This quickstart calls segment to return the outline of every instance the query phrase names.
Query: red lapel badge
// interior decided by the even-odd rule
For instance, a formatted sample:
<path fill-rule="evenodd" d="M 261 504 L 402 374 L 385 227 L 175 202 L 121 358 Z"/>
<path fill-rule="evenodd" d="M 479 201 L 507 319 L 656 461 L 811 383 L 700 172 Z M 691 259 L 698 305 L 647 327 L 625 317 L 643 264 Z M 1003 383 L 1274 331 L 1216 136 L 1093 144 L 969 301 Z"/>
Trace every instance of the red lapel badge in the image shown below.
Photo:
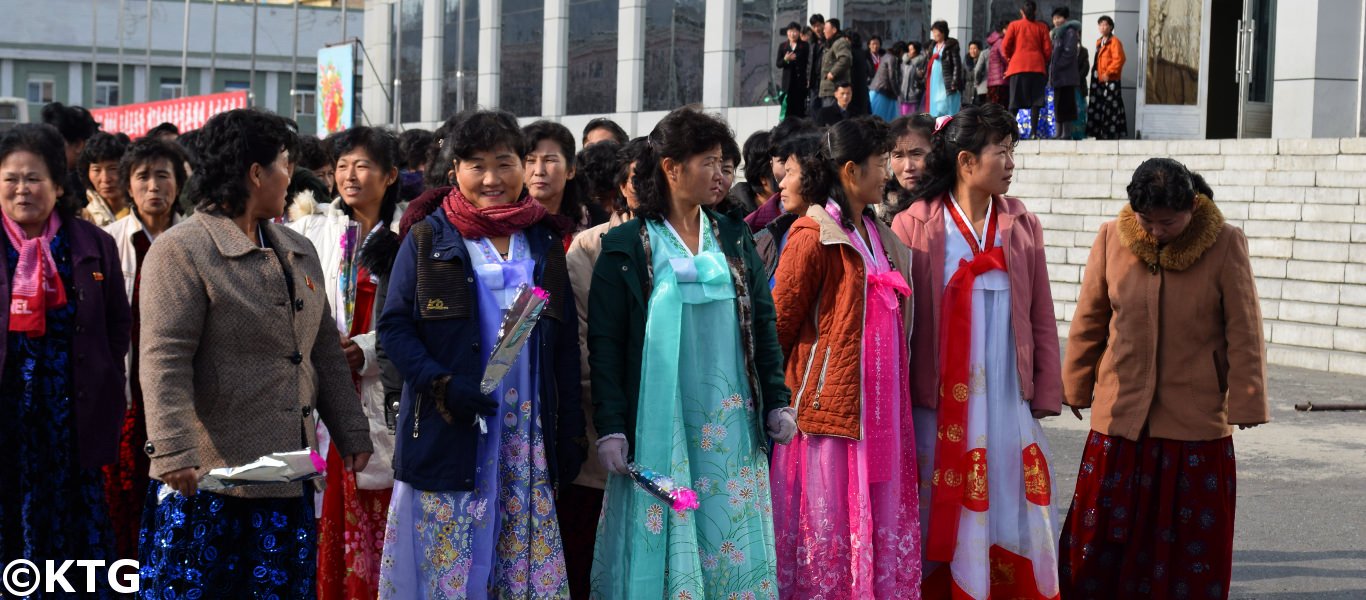
<path fill-rule="evenodd" d="M 310 277 L 306 275 L 305 278 L 305 282 L 310 291 L 314 291 L 314 284 Z"/>
<path fill-rule="evenodd" d="M 103 281 L 104 279 L 104 275 L 100 272 L 93 272 L 92 275 L 94 280 L 97 281 Z"/>

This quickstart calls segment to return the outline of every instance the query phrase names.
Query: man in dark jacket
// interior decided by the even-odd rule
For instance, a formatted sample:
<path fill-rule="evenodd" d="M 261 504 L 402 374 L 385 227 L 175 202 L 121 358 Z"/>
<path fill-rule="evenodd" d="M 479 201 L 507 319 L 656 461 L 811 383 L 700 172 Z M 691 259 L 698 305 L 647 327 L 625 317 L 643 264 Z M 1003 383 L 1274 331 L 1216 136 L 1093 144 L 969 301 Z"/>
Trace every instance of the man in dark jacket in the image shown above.
<path fill-rule="evenodd" d="M 818 13 L 810 17 L 808 31 L 811 37 L 809 44 L 809 68 L 807 81 L 808 85 L 809 114 L 814 115 L 822 106 L 819 92 L 822 79 L 821 67 L 827 44 L 824 39 L 824 17 Z"/>
<path fill-rule="evenodd" d="M 801 26 L 793 20 L 785 29 L 786 39 L 779 47 L 777 56 L 776 67 L 782 70 L 781 89 L 784 95 L 783 104 L 785 109 L 784 118 L 803 117 L 807 115 L 807 97 L 808 85 L 810 46 L 800 39 Z"/>
<path fill-rule="evenodd" d="M 823 106 L 835 105 L 835 91 L 839 85 L 852 82 L 854 57 L 849 40 L 841 32 L 839 19 L 832 19 L 825 21 L 825 36 L 827 46 L 821 61 L 820 95 Z"/>
<path fill-rule="evenodd" d="M 1077 92 L 1080 78 L 1078 66 L 1081 26 L 1080 22 L 1070 19 L 1070 11 L 1068 7 L 1057 7 L 1051 15 L 1054 28 L 1051 33 L 1053 51 L 1050 58 L 1049 71 L 1049 82 L 1054 91 L 1054 100 L 1057 139 L 1071 139 L 1071 126 L 1078 116 Z"/>
<path fill-rule="evenodd" d="M 833 125 L 854 115 L 854 109 L 852 101 L 854 95 L 850 82 L 845 82 L 840 84 L 835 93 L 835 104 L 823 107 L 816 115 L 816 124 L 823 127 Z"/>

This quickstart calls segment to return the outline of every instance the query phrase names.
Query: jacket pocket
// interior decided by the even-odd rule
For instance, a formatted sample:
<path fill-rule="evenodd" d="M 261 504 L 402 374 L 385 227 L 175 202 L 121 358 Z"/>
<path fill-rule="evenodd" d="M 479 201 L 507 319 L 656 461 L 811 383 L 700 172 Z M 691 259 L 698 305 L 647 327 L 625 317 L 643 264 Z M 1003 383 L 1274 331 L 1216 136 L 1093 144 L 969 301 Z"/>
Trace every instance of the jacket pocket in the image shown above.
<path fill-rule="evenodd" d="M 1225 394 L 1228 390 L 1228 367 L 1227 358 L 1217 351 L 1215 351 L 1212 356 L 1214 371 L 1216 375 L 1218 383 L 1218 387 L 1220 394 Z"/>
<path fill-rule="evenodd" d="M 819 399 L 821 393 L 825 384 L 828 370 L 828 365 L 831 352 L 831 349 L 828 345 L 825 350 L 815 393 L 815 398 Z"/>

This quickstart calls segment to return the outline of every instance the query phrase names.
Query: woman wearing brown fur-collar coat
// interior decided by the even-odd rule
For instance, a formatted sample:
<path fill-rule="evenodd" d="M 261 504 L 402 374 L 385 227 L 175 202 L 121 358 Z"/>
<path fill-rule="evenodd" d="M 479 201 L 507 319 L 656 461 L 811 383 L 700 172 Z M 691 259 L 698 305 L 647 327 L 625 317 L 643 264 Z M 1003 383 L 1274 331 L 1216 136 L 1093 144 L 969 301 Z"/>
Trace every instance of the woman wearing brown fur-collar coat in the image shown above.
<path fill-rule="evenodd" d="M 1076 492 L 1061 538 L 1060 566 L 1063 598 L 1109 598 L 1228 597 L 1231 570 L 1236 490 L 1232 427 L 1248 428 L 1268 421 L 1262 320 L 1246 240 L 1241 230 L 1225 222 L 1205 182 L 1172 159 L 1151 159 L 1140 165 L 1128 187 L 1129 202 L 1116 220 L 1103 225 L 1091 251 L 1070 332 L 1063 368 L 1065 401 L 1081 419 L 1080 408 L 1092 408 L 1091 429 L 1080 467 Z"/>

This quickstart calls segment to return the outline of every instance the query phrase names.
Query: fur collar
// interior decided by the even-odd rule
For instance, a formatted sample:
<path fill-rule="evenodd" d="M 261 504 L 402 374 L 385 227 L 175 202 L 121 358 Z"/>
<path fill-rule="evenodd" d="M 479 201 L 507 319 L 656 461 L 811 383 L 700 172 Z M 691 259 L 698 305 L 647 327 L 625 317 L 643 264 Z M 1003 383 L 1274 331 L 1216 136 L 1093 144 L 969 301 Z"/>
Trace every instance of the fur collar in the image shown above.
<path fill-rule="evenodd" d="M 1203 195 L 1197 195 L 1191 220 L 1184 233 L 1161 249 L 1156 240 L 1143 230 L 1133 210 L 1127 204 L 1119 213 L 1117 224 L 1121 242 L 1126 246 L 1155 273 L 1159 268 L 1174 271 L 1183 271 L 1199 260 L 1203 253 L 1215 244 L 1224 224 L 1224 217 L 1212 200 Z"/>

